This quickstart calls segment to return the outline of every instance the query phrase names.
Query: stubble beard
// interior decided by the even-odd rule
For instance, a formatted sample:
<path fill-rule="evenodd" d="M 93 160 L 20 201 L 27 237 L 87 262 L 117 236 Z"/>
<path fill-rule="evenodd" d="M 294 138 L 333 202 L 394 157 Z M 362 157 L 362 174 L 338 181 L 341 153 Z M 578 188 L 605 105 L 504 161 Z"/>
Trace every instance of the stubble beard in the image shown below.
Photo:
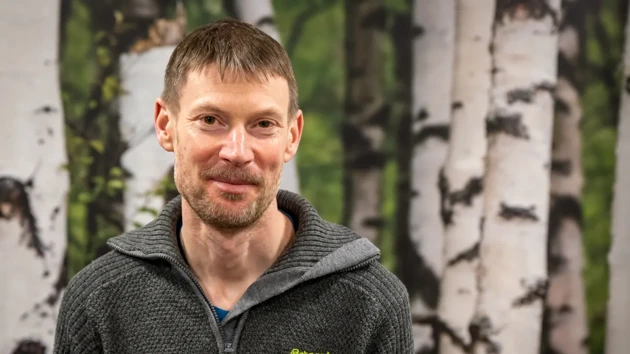
<path fill-rule="evenodd" d="M 178 170 L 186 171 L 187 169 L 176 166 L 174 174 L 175 183 L 181 195 L 188 203 L 199 218 L 207 225 L 223 229 L 236 229 L 248 227 L 257 221 L 262 216 L 274 199 L 278 190 L 282 171 L 271 181 L 266 181 L 263 177 L 255 176 L 240 168 L 231 168 L 227 166 L 213 167 L 202 171 L 197 175 L 190 173 L 178 173 Z M 262 192 L 256 199 L 242 208 L 226 208 L 222 206 L 223 202 L 242 201 L 247 195 L 220 192 L 220 200 L 213 200 L 208 194 L 205 188 L 205 184 L 214 177 L 233 178 L 245 180 L 258 188 Z"/>

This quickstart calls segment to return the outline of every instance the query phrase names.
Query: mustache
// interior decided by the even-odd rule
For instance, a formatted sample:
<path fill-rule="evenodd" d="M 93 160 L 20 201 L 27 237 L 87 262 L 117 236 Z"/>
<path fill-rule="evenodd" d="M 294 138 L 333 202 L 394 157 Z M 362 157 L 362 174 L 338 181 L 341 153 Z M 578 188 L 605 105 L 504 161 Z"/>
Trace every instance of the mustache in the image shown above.
<path fill-rule="evenodd" d="M 236 180 L 244 182 L 250 184 L 258 186 L 264 184 L 264 178 L 255 174 L 250 172 L 243 169 L 236 168 L 232 168 L 221 166 L 215 166 L 201 171 L 200 176 L 205 179 L 219 179 Z"/>

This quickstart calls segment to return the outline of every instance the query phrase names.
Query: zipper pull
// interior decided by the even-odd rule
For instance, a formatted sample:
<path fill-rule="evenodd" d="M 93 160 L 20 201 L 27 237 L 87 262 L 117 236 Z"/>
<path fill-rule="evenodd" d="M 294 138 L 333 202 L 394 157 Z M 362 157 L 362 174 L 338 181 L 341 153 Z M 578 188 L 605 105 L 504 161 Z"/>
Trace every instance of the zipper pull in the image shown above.
<path fill-rule="evenodd" d="M 225 347 L 224 352 L 227 353 L 234 353 L 235 351 L 233 347 L 232 348 L 232 343 L 225 343 Z"/>

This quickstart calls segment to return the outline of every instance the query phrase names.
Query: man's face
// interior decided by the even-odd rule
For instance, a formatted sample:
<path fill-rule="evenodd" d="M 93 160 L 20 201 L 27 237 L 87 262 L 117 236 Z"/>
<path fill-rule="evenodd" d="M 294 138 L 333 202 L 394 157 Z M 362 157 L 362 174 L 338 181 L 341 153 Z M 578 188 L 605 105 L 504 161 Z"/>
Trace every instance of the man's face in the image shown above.
<path fill-rule="evenodd" d="M 287 80 L 271 76 L 267 82 L 248 82 L 245 78 L 228 76 L 222 81 L 216 66 L 209 66 L 205 71 L 189 73 L 187 80 L 180 93 L 180 110 L 175 118 L 161 100 L 157 101 L 155 123 L 160 143 L 165 149 L 175 153 L 175 182 L 181 195 L 203 222 L 222 228 L 240 228 L 250 225 L 260 218 L 276 198 L 284 163 L 294 156 L 301 136 L 303 121 L 302 112 L 298 111 L 292 118 L 288 116 L 289 96 Z"/>

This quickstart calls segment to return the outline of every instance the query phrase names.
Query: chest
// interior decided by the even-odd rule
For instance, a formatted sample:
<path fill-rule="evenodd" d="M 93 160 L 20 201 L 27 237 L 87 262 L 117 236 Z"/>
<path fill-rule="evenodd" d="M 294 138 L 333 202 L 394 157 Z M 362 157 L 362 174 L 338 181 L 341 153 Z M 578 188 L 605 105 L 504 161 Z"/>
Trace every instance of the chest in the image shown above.
<path fill-rule="evenodd" d="M 349 294 L 347 288 L 332 280 L 312 282 L 294 287 L 290 290 L 254 305 L 241 315 L 227 323 L 217 323 L 214 313 L 202 294 L 189 285 L 157 279 L 142 289 L 118 288 L 112 302 L 99 304 L 98 329 L 106 353 L 250 353 L 255 354 L 342 353 L 351 354 L 368 352 L 369 340 L 374 330 L 373 319 L 375 315 L 368 297 L 358 292 Z"/>

